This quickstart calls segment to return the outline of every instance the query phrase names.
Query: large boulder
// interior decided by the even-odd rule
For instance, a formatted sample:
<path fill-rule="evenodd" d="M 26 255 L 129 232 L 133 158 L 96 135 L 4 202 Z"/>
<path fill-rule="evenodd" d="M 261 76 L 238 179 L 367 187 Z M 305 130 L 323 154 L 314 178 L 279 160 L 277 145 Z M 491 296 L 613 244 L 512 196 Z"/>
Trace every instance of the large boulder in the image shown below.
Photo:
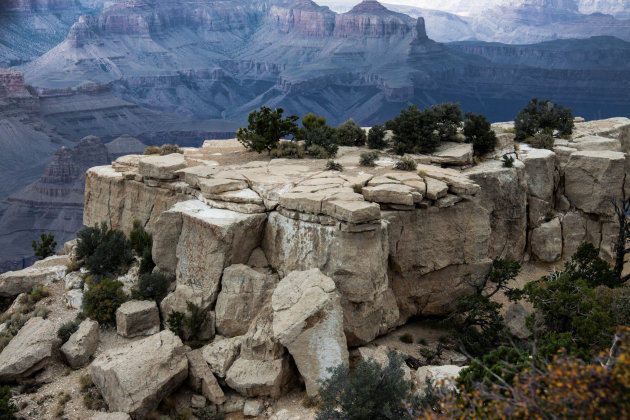
<path fill-rule="evenodd" d="M 162 180 L 170 180 L 178 177 L 175 172 L 186 167 L 186 161 L 183 154 L 175 153 L 163 156 L 144 156 L 139 159 L 139 173 L 144 177 Z"/>
<path fill-rule="evenodd" d="M 119 307 L 116 312 L 116 319 L 117 333 L 122 336 L 130 338 L 138 336 L 143 336 L 155 334 L 160 331 L 160 319 L 158 307 L 155 301 L 133 301 L 126 302 Z"/>
<path fill-rule="evenodd" d="M 547 262 L 554 262 L 559 260 L 562 255 L 563 240 L 562 235 L 562 228 L 559 218 L 554 218 L 554 219 L 533 230 L 531 234 L 531 250 L 533 255 L 537 257 L 540 261 Z"/>
<path fill-rule="evenodd" d="M 65 275 L 66 265 L 58 265 L 48 266 L 35 265 L 18 271 L 7 272 L 0 275 L 0 297 L 13 297 L 25 292 L 29 292 L 35 285 L 39 284 L 48 285 L 52 283 L 63 279 Z"/>
<path fill-rule="evenodd" d="M 99 342 L 99 323 L 86 318 L 79 326 L 78 330 L 72 334 L 68 341 L 62 345 L 61 352 L 69 365 L 74 369 L 78 369 L 88 364 L 91 356 L 95 353 Z"/>
<path fill-rule="evenodd" d="M 55 355 L 61 341 L 57 337 L 55 325 L 51 321 L 38 317 L 33 317 L 22 327 L 18 333 L 9 343 L 0 354 L 0 382 L 10 382 L 27 377 L 45 367 Z"/>
<path fill-rule="evenodd" d="M 277 276 L 261 273 L 243 264 L 239 264 L 228 267 L 224 270 L 221 282 L 221 291 L 218 296 L 215 309 L 216 321 L 216 330 L 218 334 L 231 337 L 245 334 L 249 326 L 261 309 L 270 298 L 277 282 Z"/>
<path fill-rule="evenodd" d="M 232 211 L 212 208 L 197 199 L 179 203 L 161 215 L 153 232 L 153 258 L 160 270 L 176 274 L 178 285 L 186 285 L 192 287 L 203 300 L 203 308 L 207 307 L 214 303 L 218 294 L 220 281 L 223 270 L 230 265 L 247 262 L 253 250 L 259 245 L 266 216 L 265 214 L 245 214 Z"/>
<path fill-rule="evenodd" d="M 316 269 L 300 272 L 292 272 L 279 283 L 272 298 L 274 336 L 286 347 L 295 360 L 297 367 L 305 382 L 307 394 L 311 396 L 317 395 L 319 388 L 318 380 L 330 377 L 328 369 L 343 364 L 348 364 L 348 353 L 346 340 L 343 330 L 343 313 L 338 292 L 333 281 Z"/>
<path fill-rule="evenodd" d="M 585 212 L 610 216 L 614 215 L 614 209 L 609 200 L 621 197 L 625 172 L 625 153 L 606 151 L 580 151 L 572 154 L 565 169 L 565 194 L 573 206 Z"/>
<path fill-rule="evenodd" d="M 156 408 L 164 397 L 168 396 L 184 382 L 188 375 L 188 361 L 186 355 L 186 348 L 178 337 L 168 330 L 126 345 L 108 350 L 95 359 L 91 365 L 90 372 L 93 381 L 102 395 L 110 410 L 129 413 L 133 418 L 145 418 L 148 413 Z"/>
<path fill-rule="evenodd" d="M 204 359 L 201 348 L 190 352 L 187 355 L 189 367 L 188 382 L 189 386 L 196 392 L 201 392 L 205 398 L 209 400 L 214 404 L 223 404 L 226 400 L 225 396 L 214 375 Z"/>
<path fill-rule="evenodd" d="M 577 250 L 580 245 L 586 240 L 587 221 L 579 212 L 568 212 L 563 216 L 562 221 L 563 249 L 563 259 L 569 259 Z M 594 245 L 599 247 L 599 241 Z"/>
<path fill-rule="evenodd" d="M 236 337 L 224 339 L 219 339 L 218 336 L 216 340 L 202 348 L 202 355 L 212 372 L 217 376 L 221 378 L 225 378 L 227 372 L 233 363 L 239 356 L 241 348 L 242 337 Z"/>
<path fill-rule="evenodd" d="M 528 149 L 519 153 L 518 157 L 525 165 L 525 178 L 527 183 L 529 195 L 533 196 L 548 202 L 552 202 L 553 195 L 555 184 L 555 152 L 545 149 Z"/>
<path fill-rule="evenodd" d="M 293 378 L 293 374 L 287 357 L 274 360 L 252 360 L 240 358 L 235 361 L 227 372 L 226 377 L 226 382 L 228 386 L 246 397 L 267 396 L 274 398 L 279 398 L 286 393 Z"/>

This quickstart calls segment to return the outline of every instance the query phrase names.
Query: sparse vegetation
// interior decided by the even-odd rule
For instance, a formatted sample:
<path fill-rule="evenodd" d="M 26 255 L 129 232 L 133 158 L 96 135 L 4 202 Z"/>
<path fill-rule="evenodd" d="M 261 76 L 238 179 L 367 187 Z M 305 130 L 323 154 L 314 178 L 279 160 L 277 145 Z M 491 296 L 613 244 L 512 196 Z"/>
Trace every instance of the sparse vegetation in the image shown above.
<path fill-rule="evenodd" d="M 537 133 L 533 136 L 527 139 L 527 140 L 532 147 L 540 149 L 544 149 L 553 150 L 554 145 L 555 141 L 552 130 L 546 127 L 543 131 Z"/>
<path fill-rule="evenodd" d="M 464 125 L 464 134 L 468 142 L 472 142 L 474 154 L 478 156 L 482 156 L 493 151 L 495 147 L 497 139 L 495 133 L 492 129 L 490 123 L 485 116 L 479 114 L 467 113 Z"/>
<path fill-rule="evenodd" d="M 77 261 L 71 261 L 66 267 L 66 274 L 70 274 L 68 273 L 79 271 L 81 266 L 79 262 Z"/>
<path fill-rule="evenodd" d="M 371 149 L 381 150 L 388 146 L 385 140 L 385 126 L 383 125 L 377 124 L 370 128 L 368 133 L 367 140 L 367 146 Z"/>
<path fill-rule="evenodd" d="M 255 110 L 250 113 L 248 119 L 249 124 L 247 128 L 240 128 L 237 132 L 237 138 L 239 142 L 249 150 L 260 153 L 265 150 L 269 152 L 275 148 L 281 139 L 287 136 L 292 136 L 295 138 L 298 132 L 297 120 L 298 116 L 290 116 L 283 118 L 284 109 L 280 108 L 273 110 L 264 106 L 259 111 Z"/>
<path fill-rule="evenodd" d="M 54 240 L 55 236 L 51 233 L 42 233 L 40 236 L 40 241 L 33 240 L 31 244 L 34 252 L 34 256 L 41 260 L 49 257 L 54 255 L 57 244 Z"/>
<path fill-rule="evenodd" d="M 162 156 L 176 153 L 183 154 L 183 152 L 178 145 L 168 144 L 160 146 L 148 146 L 145 150 L 143 154 L 146 155 L 162 155 Z"/>
<path fill-rule="evenodd" d="M 294 141 L 282 141 L 277 143 L 276 147 L 270 151 L 270 156 L 274 158 L 304 159 L 306 152 L 304 147 L 298 143 Z"/>
<path fill-rule="evenodd" d="M 79 380 L 79 390 L 83 395 L 83 403 L 84 407 L 90 410 L 100 411 L 107 408 L 107 406 L 97 388 L 92 381 L 91 377 L 87 374 L 81 376 Z"/>
<path fill-rule="evenodd" d="M 12 396 L 10 387 L 7 385 L 2 385 L 0 388 L 0 420 L 13 420 L 16 418 L 14 414 L 18 412 L 18 409 L 15 405 L 11 400 Z"/>
<path fill-rule="evenodd" d="M 171 283 L 171 278 L 163 273 L 159 272 L 157 273 L 145 273 L 141 275 L 136 286 L 132 291 L 132 298 L 139 300 L 155 300 L 158 305 L 168 294 L 169 287 Z"/>
<path fill-rule="evenodd" d="M 400 341 L 404 343 L 411 344 L 414 342 L 414 336 L 409 333 L 405 333 L 399 337 Z"/>
<path fill-rule="evenodd" d="M 307 153 L 311 156 L 324 159 L 329 158 L 334 158 L 338 150 L 337 132 L 335 128 L 328 126 L 324 117 L 318 117 L 313 113 L 309 113 L 302 118 L 302 123 L 303 127 L 299 130 L 299 136 L 301 140 L 304 140 Z"/>
<path fill-rule="evenodd" d="M 561 105 L 553 103 L 549 100 L 539 100 L 535 98 L 528 103 L 524 109 L 519 112 L 515 120 L 516 140 L 523 140 L 531 137 L 547 128 L 553 132 L 556 129 L 561 136 L 570 135 L 573 133 L 574 121 L 572 110 Z"/>
<path fill-rule="evenodd" d="M 337 136 L 338 144 L 344 146 L 362 146 L 366 143 L 367 137 L 365 130 L 354 121 L 351 119 L 339 125 L 337 129 Z"/>
<path fill-rule="evenodd" d="M 128 299 L 122 289 L 122 283 L 116 280 L 104 279 L 104 280 L 90 284 L 86 293 L 85 291 L 83 302 L 83 311 L 85 315 L 97 321 L 101 324 L 111 324 L 115 323 L 115 316 L 116 310 Z"/>
<path fill-rule="evenodd" d="M 327 159 L 331 157 L 327 150 L 322 146 L 316 145 L 310 145 L 306 150 L 306 154 L 313 158 L 318 159 Z"/>
<path fill-rule="evenodd" d="M 440 144 L 441 138 L 438 132 L 438 124 L 434 114 L 429 108 L 421 112 L 416 105 L 411 105 L 406 109 L 402 109 L 400 115 L 386 123 L 386 128 L 393 131 L 393 149 L 396 154 L 403 155 L 406 153 L 432 153 Z"/>
<path fill-rule="evenodd" d="M 60 326 L 57 332 L 57 337 L 61 340 L 61 344 L 67 342 L 74 333 L 78 330 L 80 322 L 75 320 L 66 322 Z"/>
<path fill-rule="evenodd" d="M 507 154 L 504 154 L 502 158 L 502 162 L 504 167 L 508 168 L 512 168 L 514 164 L 515 160 L 515 158 L 514 157 Z"/>
<path fill-rule="evenodd" d="M 326 170 L 337 171 L 343 171 L 343 166 L 339 163 L 332 160 L 328 160 L 326 164 Z"/>
<path fill-rule="evenodd" d="M 170 330 L 179 336 L 182 341 L 194 348 L 199 347 L 205 343 L 200 337 L 200 333 L 206 329 L 210 319 L 207 313 L 201 310 L 199 306 L 191 302 L 187 302 L 187 310 L 188 314 L 176 311 L 172 311 L 167 318 L 167 324 Z"/>
<path fill-rule="evenodd" d="M 404 157 L 400 160 L 395 163 L 394 168 L 396 169 L 406 171 L 414 171 L 417 169 L 417 165 L 416 161 L 412 158 L 408 157 Z"/>
<path fill-rule="evenodd" d="M 366 166 L 371 167 L 375 166 L 375 162 L 379 157 L 379 156 L 378 152 L 364 152 L 362 153 L 361 153 L 359 162 L 360 166 Z"/>
<path fill-rule="evenodd" d="M 100 227 L 97 226 L 85 228 L 78 232 L 77 251 L 77 258 L 84 260 L 86 268 L 93 274 L 100 276 L 117 273 L 132 259 L 131 246 L 123 232 L 115 230 L 110 230 L 104 222 Z"/>
<path fill-rule="evenodd" d="M 146 231 L 139 220 L 134 220 L 132 229 L 129 236 L 129 241 L 136 254 L 140 259 L 139 274 L 151 273 L 155 265 L 155 264 L 152 258 L 152 243 L 153 245 L 152 235 Z"/>

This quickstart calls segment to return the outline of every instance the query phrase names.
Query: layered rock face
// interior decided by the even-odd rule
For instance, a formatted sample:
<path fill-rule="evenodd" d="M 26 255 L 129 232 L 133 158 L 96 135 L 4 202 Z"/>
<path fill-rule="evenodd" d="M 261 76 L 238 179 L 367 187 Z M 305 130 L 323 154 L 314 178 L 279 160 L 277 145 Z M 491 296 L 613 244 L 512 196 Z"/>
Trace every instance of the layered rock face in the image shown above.
<path fill-rule="evenodd" d="M 414 20 L 406 15 L 392 12 L 383 6 L 377 1 L 368 0 L 364 0 L 348 12 L 337 16 L 335 23 L 334 37 L 354 37 L 367 36 L 380 37 L 396 35 L 397 36 L 404 36 L 412 31 Z"/>
<path fill-rule="evenodd" d="M 160 270 L 176 275 L 177 290 L 164 301 L 170 305 L 188 296 L 216 317 L 217 330 L 229 337 L 241 337 L 240 361 L 229 376 L 237 389 L 248 381 L 261 381 L 258 395 L 278 393 L 286 384 L 286 366 L 282 346 L 295 340 L 271 333 L 272 310 L 269 292 L 276 288 L 277 279 L 316 268 L 333 281 L 342 311 L 343 329 L 348 345 L 364 345 L 416 315 L 443 315 L 452 311 L 457 297 L 470 292 L 489 272 L 493 258 L 534 259 L 552 263 L 568 258 L 584 239 L 601 248 L 603 258 L 612 259 L 617 224 L 604 197 L 621 197 L 630 141 L 630 119 L 619 119 L 576 123 L 576 134 L 571 140 L 558 140 L 554 151 L 533 149 L 524 145 L 515 153 L 512 134 L 503 133 L 509 123 L 494 126 L 500 138 L 496 154 L 514 153 L 517 160 L 511 169 L 492 159 L 473 167 L 463 164 L 460 144 L 446 145 L 432 156 L 415 155 L 420 174 L 392 170 L 394 160 L 382 159 L 374 170 L 357 167 L 360 149 L 342 148 L 337 160 L 344 165 L 344 172 L 322 171 L 320 161 L 255 161 L 242 165 L 217 165 L 209 162 L 219 146 L 211 141 L 199 149 L 189 149 L 182 155 L 161 157 L 125 156 L 110 166 L 91 168 L 87 174 L 85 225 L 107 222 L 127 232 L 136 218 L 154 233 L 153 257 Z M 243 377 L 246 366 L 263 362 L 273 368 L 274 378 Z M 241 147 L 235 142 L 221 143 L 230 150 Z"/>
<path fill-rule="evenodd" d="M 333 33 L 335 25 L 335 14 L 326 7 L 319 6 L 314 2 L 310 0 L 300 0 L 287 5 L 276 5 L 272 6 L 267 17 L 281 31 L 286 32 L 298 31 L 296 32 L 303 36 L 328 37 Z"/>

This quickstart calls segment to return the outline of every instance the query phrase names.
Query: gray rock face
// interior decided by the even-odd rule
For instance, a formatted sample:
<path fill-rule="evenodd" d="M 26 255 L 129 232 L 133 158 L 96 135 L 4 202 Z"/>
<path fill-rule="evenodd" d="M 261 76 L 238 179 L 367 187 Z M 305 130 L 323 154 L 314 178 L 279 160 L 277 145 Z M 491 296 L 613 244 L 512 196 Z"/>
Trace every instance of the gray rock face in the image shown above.
<path fill-rule="evenodd" d="M 160 320 L 159 311 L 157 305 L 154 301 L 129 301 L 121 305 L 116 312 L 116 321 L 117 331 L 119 335 L 130 338 L 132 337 L 156 334 L 160 329 Z"/>
<path fill-rule="evenodd" d="M 35 285 L 39 284 L 48 285 L 55 281 L 61 280 L 65 275 L 65 265 L 58 265 L 60 266 L 44 267 L 32 266 L 22 270 L 0 274 L 0 296 L 7 297 L 13 297 L 25 292 L 29 292 Z"/>
<path fill-rule="evenodd" d="M 293 373 L 290 368 L 288 358 L 284 358 L 273 360 L 252 360 L 241 358 L 237 359 L 226 373 L 226 382 L 230 388 L 234 389 L 242 395 L 247 397 L 264 396 L 269 396 L 273 398 L 279 398 L 288 391 L 289 384 L 293 377 Z"/>
<path fill-rule="evenodd" d="M 318 380 L 328 378 L 331 373 L 327 370 L 342 364 L 348 364 L 348 353 L 346 340 L 343 330 L 343 313 L 338 292 L 333 281 L 316 269 L 308 271 L 292 272 L 279 283 L 273 295 L 272 306 L 274 311 L 273 320 L 273 335 L 286 347 L 293 357 L 300 372 L 305 381 L 307 394 L 311 396 L 317 395 L 319 388 Z"/>
<path fill-rule="evenodd" d="M 185 354 L 186 349 L 179 338 L 169 331 L 164 331 L 160 333 L 105 352 L 95 359 L 90 368 L 90 373 L 93 381 L 100 391 L 110 410 L 125 412 L 136 418 L 143 418 L 152 410 L 156 408 L 164 397 L 169 395 L 183 383 L 188 375 L 188 361 Z"/>
<path fill-rule="evenodd" d="M 188 384 L 195 392 L 201 392 L 205 398 L 209 400 L 214 404 L 222 404 L 226 401 L 225 396 L 215 377 L 203 357 L 201 348 L 190 352 L 187 355 L 189 367 Z"/>
<path fill-rule="evenodd" d="M 13 339 L 9 343 L 0 354 L 0 381 L 5 382 L 9 382 L 28 377 L 32 374 L 45 367 L 54 356 L 60 343 L 59 339 L 57 338 L 55 326 L 50 320 L 45 320 L 39 317 L 33 317 L 27 322 Z"/>
<path fill-rule="evenodd" d="M 99 338 L 99 327 L 98 322 L 87 319 L 80 324 L 78 329 L 70 338 L 67 342 L 62 345 L 61 352 L 69 365 L 74 369 L 78 369 L 88 364 L 92 355 L 94 354 L 98 346 Z"/>
<path fill-rule="evenodd" d="M 562 230 L 560 220 L 557 218 L 554 219 L 540 226 L 532 231 L 531 244 L 532 253 L 540 260 L 544 262 L 554 262 L 560 259 L 562 252 Z"/>
<path fill-rule="evenodd" d="M 214 374 L 221 378 L 225 378 L 227 370 L 229 369 L 240 353 L 242 338 L 240 337 L 235 337 L 233 338 L 221 339 L 217 338 L 214 342 L 203 347 L 202 352 L 202 356 Z"/>

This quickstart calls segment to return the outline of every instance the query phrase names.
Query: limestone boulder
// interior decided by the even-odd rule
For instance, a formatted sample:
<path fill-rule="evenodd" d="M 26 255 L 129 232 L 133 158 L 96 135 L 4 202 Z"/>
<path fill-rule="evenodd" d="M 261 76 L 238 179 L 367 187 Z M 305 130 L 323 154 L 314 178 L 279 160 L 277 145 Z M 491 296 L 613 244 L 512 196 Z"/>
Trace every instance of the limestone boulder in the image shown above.
<path fill-rule="evenodd" d="M 429 381 L 432 386 L 437 386 L 444 381 L 443 384 L 447 390 L 455 390 L 456 388 L 455 380 L 459 375 L 459 373 L 466 367 L 450 365 L 446 365 L 442 366 L 421 366 L 416 372 L 415 376 L 416 390 L 420 395 L 424 395 L 428 386 L 426 381 Z"/>
<path fill-rule="evenodd" d="M 224 269 L 233 264 L 246 263 L 252 252 L 260 243 L 266 214 L 246 214 L 212 208 L 197 200 L 191 200 L 177 204 L 160 217 L 153 232 L 154 249 L 153 254 L 154 261 L 161 270 L 176 274 L 177 285 L 191 286 L 203 301 L 203 308 L 213 304 L 219 291 L 220 278 Z"/>
<path fill-rule="evenodd" d="M 173 153 L 173 154 L 162 156 L 144 156 L 139 159 L 139 171 L 140 175 L 147 178 L 151 178 L 159 180 L 170 180 L 178 178 L 177 174 L 175 172 L 186 167 L 186 161 L 183 154 Z"/>
<path fill-rule="evenodd" d="M 243 415 L 247 417 L 257 417 L 262 414 L 264 408 L 264 404 L 262 400 L 256 399 L 249 399 L 245 401 L 243 409 Z"/>
<path fill-rule="evenodd" d="M 116 319 L 117 333 L 124 337 L 130 338 L 138 336 L 145 336 L 155 334 L 160 331 L 160 319 L 158 307 L 155 301 L 139 301 L 134 300 L 123 303 L 116 311 Z"/>
<path fill-rule="evenodd" d="M 432 165 L 419 164 L 417 168 L 418 171 L 425 180 L 429 179 L 429 178 L 441 181 L 447 184 L 450 192 L 456 195 L 467 195 L 469 196 L 476 195 L 482 188 L 461 172 L 457 170 L 439 167 Z M 429 188 L 429 184 L 427 182 L 427 188 Z"/>
<path fill-rule="evenodd" d="M 625 169 L 625 155 L 619 152 L 605 151 L 580 151 L 572 154 L 565 170 L 565 194 L 573 206 L 585 212 L 610 216 L 614 215 L 614 209 L 608 200 L 619 198 L 622 192 Z"/>
<path fill-rule="evenodd" d="M 65 290 L 81 289 L 83 285 L 83 277 L 82 272 L 76 271 L 67 274 L 64 278 Z"/>
<path fill-rule="evenodd" d="M 316 269 L 307 271 L 292 272 L 279 283 L 272 296 L 273 320 L 273 334 L 288 350 L 295 360 L 298 369 L 305 382 L 307 394 L 311 396 L 317 395 L 319 388 L 318 380 L 330 377 L 329 369 L 348 362 L 347 342 L 343 330 L 343 312 L 341 307 L 340 296 L 333 281 Z"/>
<path fill-rule="evenodd" d="M 531 250 L 533 255 L 539 260 L 545 262 L 554 262 L 559 260 L 562 255 L 563 240 L 562 239 L 562 227 L 559 218 L 554 218 L 554 219 L 541 225 L 532 231 L 531 236 Z"/>
<path fill-rule="evenodd" d="M 290 367 L 288 358 L 284 357 L 276 360 L 252 360 L 240 358 L 235 361 L 226 373 L 226 382 L 228 386 L 246 397 L 269 396 L 273 398 L 279 398 L 287 392 L 290 384 L 293 379 L 293 373 Z"/>
<path fill-rule="evenodd" d="M 205 398 L 209 400 L 214 404 L 223 404 L 226 400 L 224 393 L 217 381 L 217 380 L 203 357 L 201 349 L 191 351 L 187 355 L 189 368 L 188 383 L 192 390 L 196 392 L 201 392 Z"/>
<path fill-rule="evenodd" d="M 217 376 L 221 378 L 225 378 L 227 371 L 238 357 L 241 349 L 242 337 L 225 338 L 221 340 L 218 336 L 213 342 L 203 347 L 201 352 L 202 356 L 212 372 Z"/>
<path fill-rule="evenodd" d="M 17 334 L 9 343 L 0 354 L 0 382 L 12 382 L 29 376 L 45 367 L 55 355 L 59 347 L 60 341 L 57 337 L 56 328 L 52 321 L 37 317 L 33 317 L 27 321 Z"/>
<path fill-rule="evenodd" d="M 532 333 L 527 326 L 526 320 L 529 314 L 521 304 L 517 303 L 512 303 L 506 310 L 503 316 L 505 324 L 509 332 L 518 338 L 523 340 L 531 337 Z"/>
<path fill-rule="evenodd" d="M 261 310 L 257 317 L 251 324 L 246 334 L 242 336 L 242 341 L 240 354 L 243 358 L 251 360 L 276 360 L 286 356 L 286 349 L 274 335 L 273 328 L 273 309 L 269 301 Z"/>
<path fill-rule="evenodd" d="M 425 176 L 424 181 L 426 185 L 426 197 L 431 200 L 436 200 L 443 197 L 447 195 L 448 191 L 448 184 L 439 180 Z"/>
<path fill-rule="evenodd" d="M 568 259 L 576 252 L 578 248 L 586 239 L 587 220 L 578 212 L 569 212 L 564 215 L 562 219 L 563 250 L 563 254 L 562 256 L 564 260 Z"/>
<path fill-rule="evenodd" d="M 415 190 L 413 187 L 401 184 L 383 184 L 376 186 L 363 188 L 362 192 L 366 200 L 377 203 L 382 203 L 403 205 L 410 206 L 414 206 L 414 198 L 412 194 Z"/>
<path fill-rule="evenodd" d="M 65 303 L 67 308 L 76 309 L 81 309 L 82 307 L 84 292 L 80 289 L 73 289 L 68 291 L 63 294 L 63 299 Z"/>
<path fill-rule="evenodd" d="M 218 296 L 215 309 L 216 319 L 216 329 L 219 334 L 230 337 L 246 334 L 251 323 L 265 304 L 271 297 L 277 281 L 277 276 L 261 273 L 243 264 L 238 264 L 225 268 L 221 282 L 221 291 Z"/>
<path fill-rule="evenodd" d="M 443 142 L 439 148 L 431 155 L 431 162 L 436 164 L 456 166 L 463 166 L 472 164 L 473 160 L 473 148 L 471 143 Z"/>
<path fill-rule="evenodd" d="M 186 348 L 178 337 L 168 330 L 126 345 L 108 350 L 96 358 L 89 368 L 92 380 L 99 390 L 110 410 L 125 412 L 136 418 L 145 418 L 149 412 L 156 408 L 164 397 L 168 396 L 184 382 L 188 375 L 188 360 L 186 356 Z"/>
<path fill-rule="evenodd" d="M 380 219 L 380 208 L 379 204 L 362 201 L 356 201 L 333 200 L 331 201 L 324 201 L 322 205 L 322 212 L 339 220 L 352 223 L 364 223 Z"/>
<path fill-rule="evenodd" d="M 98 346 L 99 338 L 99 326 L 98 322 L 87 319 L 80 324 L 78 329 L 70 338 L 67 342 L 62 345 L 61 351 L 67 363 L 74 369 L 78 369 L 86 365 L 90 362 L 90 357 L 95 353 Z"/>
<path fill-rule="evenodd" d="M 54 282 L 61 280 L 65 277 L 66 265 L 58 265 L 48 266 L 36 265 L 17 271 L 7 272 L 0 275 L 0 297 L 13 297 L 25 292 L 29 292 L 35 285 L 39 284 L 48 285 Z"/>
<path fill-rule="evenodd" d="M 555 170 L 555 152 L 545 149 L 527 149 L 519 153 L 518 157 L 525 165 L 524 171 L 529 195 L 536 197 L 547 202 L 552 202 L 555 183 L 554 168 Z"/>

